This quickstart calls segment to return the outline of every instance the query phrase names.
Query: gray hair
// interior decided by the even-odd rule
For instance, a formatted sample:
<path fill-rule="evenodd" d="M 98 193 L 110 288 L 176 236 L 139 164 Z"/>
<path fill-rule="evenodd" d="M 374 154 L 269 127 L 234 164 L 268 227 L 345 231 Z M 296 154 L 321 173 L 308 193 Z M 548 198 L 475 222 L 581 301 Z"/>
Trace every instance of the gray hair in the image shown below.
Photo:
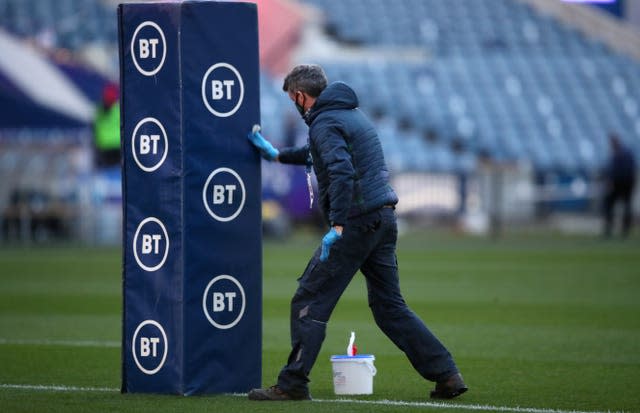
<path fill-rule="evenodd" d="M 322 91 L 327 87 L 327 78 L 323 70 L 319 65 L 311 64 L 296 65 L 287 75 L 284 80 L 282 91 L 295 93 L 297 90 L 305 93 L 312 97 L 318 97 Z"/>

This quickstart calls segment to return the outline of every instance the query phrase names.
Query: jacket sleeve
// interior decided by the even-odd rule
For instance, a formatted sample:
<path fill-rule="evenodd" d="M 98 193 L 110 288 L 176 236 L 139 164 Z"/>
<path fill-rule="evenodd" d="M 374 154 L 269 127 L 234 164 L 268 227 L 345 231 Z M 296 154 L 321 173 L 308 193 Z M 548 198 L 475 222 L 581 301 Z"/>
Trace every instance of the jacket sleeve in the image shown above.
<path fill-rule="evenodd" d="M 309 145 L 305 145 L 301 147 L 291 147 L 280 149 L 278 158 L 279 162 L 285 164 L 306 165 L 310 165 L 309 152 Z"/>
<path fill-rule="evenodd" d="M 353 193 L 355 170 L 352 162 L 352 158 L 348 149 L 346 141 L 338 128 L 333 126 L 327 126 L 313 131 L 312 137 L 318 150 L 319 155 L 323 164 L 327 171 L 329 179 L 328 195 L 329 197 L 329 220 L 332 225 L 344 225 L 348 217 L 352 199 Z"/>

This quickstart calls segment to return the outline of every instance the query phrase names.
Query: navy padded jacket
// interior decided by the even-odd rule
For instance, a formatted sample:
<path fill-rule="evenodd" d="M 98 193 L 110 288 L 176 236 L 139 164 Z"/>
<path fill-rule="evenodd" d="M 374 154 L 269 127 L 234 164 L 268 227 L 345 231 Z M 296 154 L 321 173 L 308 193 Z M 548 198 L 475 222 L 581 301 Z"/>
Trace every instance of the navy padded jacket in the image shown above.
<path fill-rule="evenodd" d="M 332 225 L 344 225 L 349 218 L 376 210 L 386 205 L 394 205 L 399 201 L 389 182 L 389 173 L 385 162 L 381 145 L 373 124 L 358 107 L 358 99 L 354 91 L 343 82 L 334 82 L 325 88 L 304 118 L 309 127 L 309 140 L 307 145 L 299 148 L 285 148 L 280 151 L 279 158 L 280 163 L 312 165 L 318 181 L 319 203 L 325 218 Z"/>

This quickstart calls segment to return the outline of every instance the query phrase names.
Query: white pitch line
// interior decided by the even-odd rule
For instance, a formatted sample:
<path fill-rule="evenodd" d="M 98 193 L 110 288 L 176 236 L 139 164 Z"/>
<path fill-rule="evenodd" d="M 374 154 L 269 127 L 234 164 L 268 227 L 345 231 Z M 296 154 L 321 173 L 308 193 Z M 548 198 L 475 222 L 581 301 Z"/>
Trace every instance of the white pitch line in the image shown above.
<path fill-rule="evenodd" d="M 604 413 L 606 412 L 594 411 L 566 410 L 542 408 L 515 407 L 471 404 L 450 403 L 440 402 L 413 402 L 386 400 L 368 400 L 346 399 L 331 399 L 329 400 L 315 399 L 312 401 L 326 403 L 349 403 L 373 405 L 401 406 L 416 407 L 442 408 L 460 410 L 485 411 L 494 411 L 518 413 Z M 615 412 L 607 411 L 607 413 L 625 413 L 623 412 Z"/>
<path fill-rule="evenodd" d="M 30 345 L 53 346 L 82 347 L 116 348 L 120 348 L 121 343 L 117 341 L 82 340 L 61 340 L 39 339 L 14 339 L 0 338 L 0 345 Z"/>
<path fill-rule="evenodd" d="M 0 384 L 0 389 L 28 390 L 39 391 L 76 392 L 115 392 L 120 390 L 116 388 L 96 387 L 82 387 L 74 386 L 52 385 L 40 385 L 18 384 Z"/>
<path fill-rule="evenodd" d="M 600 411 L 561 410 L 561 409 L 538 408 L 516 407 L 472 404 L 449 403 L 441 402 L 415 402 L 384 400 L 331 399 L 313 399 L 312 403 L 362 404 L 367 405 L 430 408 L 438 408 L 458 410 L 521 413 L 605 413 Z M 37 391 L 81 392 L 120 392 L 119 388 L 97 387 L 86 387 L 55 385 L 1 384 L 0 382 L 0 389 L 28 390 Z M 228 394 L 227 396 L 246 397 L 246 394 L 238 393 Z M 606 413 L 624 413 L 620 411 L 613 412 L 608 410 Z"/>

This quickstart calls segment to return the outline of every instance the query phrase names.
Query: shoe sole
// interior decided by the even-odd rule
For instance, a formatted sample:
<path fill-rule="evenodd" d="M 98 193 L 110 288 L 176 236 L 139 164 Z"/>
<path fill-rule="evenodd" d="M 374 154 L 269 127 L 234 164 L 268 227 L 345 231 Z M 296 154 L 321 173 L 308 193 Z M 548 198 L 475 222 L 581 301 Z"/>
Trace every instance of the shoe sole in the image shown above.
<path fill-rule="evenodd" d="M 440 392 L 432 391 L 429 396 L 433 399 L 452 399 L 461 395 L 467 391 L 468 391 L 468 387 L 464 387 L 451 392 L 444 394 Z"/>
<path fill-rule="evenodd" d="M 289 396 L 281 398 L 272 398 L 265 394 L 261 392 L 250 391 L 248 394 L 248 399 L 254 401 L 302 401 L 311 400 L 311 396 L 307 396 L 302 398 L 293 398 Z"/>

